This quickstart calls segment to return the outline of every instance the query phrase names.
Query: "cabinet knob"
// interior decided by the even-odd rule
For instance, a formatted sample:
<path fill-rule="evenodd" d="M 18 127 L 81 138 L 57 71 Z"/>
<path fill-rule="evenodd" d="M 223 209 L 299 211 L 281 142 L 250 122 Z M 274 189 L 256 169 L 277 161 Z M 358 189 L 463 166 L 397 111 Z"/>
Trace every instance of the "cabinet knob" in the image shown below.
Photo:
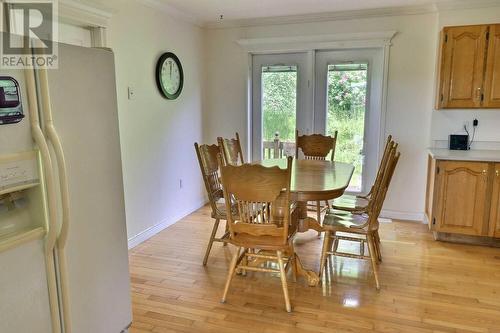
<path fill-rule="evenodd" d="M 500 170 L 495 170 L 495 173 L 497 177 L 500 176 Z"/>
<path fill-rule="evenodd" d="M 482 173 L 484 175 L 488 174 L 487 173 L 487 170 L 483 170 Z"/>

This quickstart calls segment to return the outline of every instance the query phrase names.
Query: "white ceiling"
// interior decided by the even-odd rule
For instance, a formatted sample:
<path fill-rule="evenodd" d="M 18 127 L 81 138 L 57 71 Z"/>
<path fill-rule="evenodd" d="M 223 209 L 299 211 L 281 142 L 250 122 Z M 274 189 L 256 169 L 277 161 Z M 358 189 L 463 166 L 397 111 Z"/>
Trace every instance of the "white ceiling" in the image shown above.
<path fill-rule="evenodd" d="M 220 15 L 224 15 L 224 20 L 237 20 L 269 17 L 298 15 L 318 13 L 373 9 L 379 8 L 413 6 L 426 5 L 440 3 L 460 2 L 462 0 L 152 0 L 156 2 L 160 2 L 196 19 L 197 21 L 205 23 L 211 23 L 219 21 Z"/>

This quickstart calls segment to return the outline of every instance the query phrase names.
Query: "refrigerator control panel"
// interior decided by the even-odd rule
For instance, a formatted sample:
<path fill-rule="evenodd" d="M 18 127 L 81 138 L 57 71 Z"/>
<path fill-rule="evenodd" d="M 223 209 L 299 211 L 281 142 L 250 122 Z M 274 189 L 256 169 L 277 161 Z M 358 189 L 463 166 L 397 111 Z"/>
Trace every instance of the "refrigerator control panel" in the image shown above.
<path fill-rule="evenodd" d="M 14 78 L 7 76 L 0 76 L 0 125 L 16 123 L 20 122 L 24 117 L 23 109 L 21 99 L 20 92 L 20 88 L 18 82 Z"/>
<path fill-rule="evenodd" d="M 14 191 L 30 187 L 39 183 L 37 156 L 36 151 L 31 151 L 12 155 L 0 156 L 0 193 L 9 193 L 10 191 Z"/>

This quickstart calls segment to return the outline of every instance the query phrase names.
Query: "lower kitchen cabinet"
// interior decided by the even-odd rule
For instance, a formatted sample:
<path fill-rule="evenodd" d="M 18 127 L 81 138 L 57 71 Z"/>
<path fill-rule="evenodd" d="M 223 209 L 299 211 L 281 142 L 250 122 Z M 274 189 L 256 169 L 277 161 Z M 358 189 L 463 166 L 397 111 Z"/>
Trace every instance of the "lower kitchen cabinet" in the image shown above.
<path fill-rule="evenodd" d="M 435 159 L 430 155 L 429 160 L 427 187 L 426 212 L 430 228 L 436 235 L 447 234 L 500 238 L 500 163 L 468 161 L 444 160 Z"/>

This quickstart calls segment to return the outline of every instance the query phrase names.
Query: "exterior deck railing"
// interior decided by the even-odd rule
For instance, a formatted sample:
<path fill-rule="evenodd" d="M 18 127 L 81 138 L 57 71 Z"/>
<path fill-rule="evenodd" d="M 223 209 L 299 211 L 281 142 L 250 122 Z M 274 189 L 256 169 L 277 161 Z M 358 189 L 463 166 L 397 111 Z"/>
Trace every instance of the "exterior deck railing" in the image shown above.
<path fill-rule="evenodd" d="M 279 133 L 276 133 L 273 141 L 263 141 L 263 159 L 284 158 L 295 155 L 295 142 L 287 141 L 281 141 L 280 136 L 279 138 Z"/>

